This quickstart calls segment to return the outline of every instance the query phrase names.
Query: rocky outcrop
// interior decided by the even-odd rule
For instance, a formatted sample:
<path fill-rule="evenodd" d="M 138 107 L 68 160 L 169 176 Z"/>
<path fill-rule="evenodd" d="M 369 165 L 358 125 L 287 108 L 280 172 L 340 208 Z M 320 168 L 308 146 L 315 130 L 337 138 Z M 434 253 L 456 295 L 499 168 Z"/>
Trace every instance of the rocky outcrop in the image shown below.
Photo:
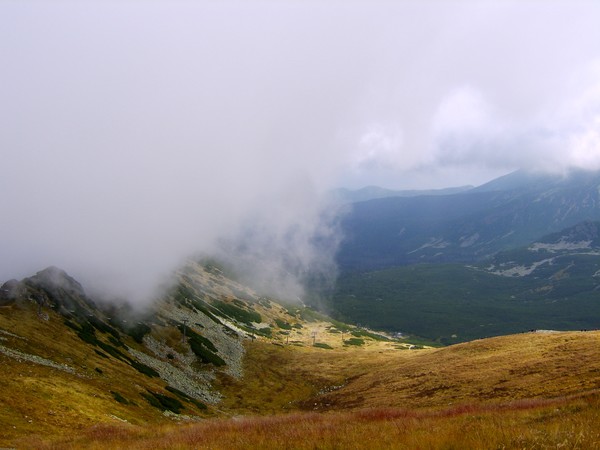
<path fill-rule="evenodd" d="M 21 284 L 17 280 L 13 279 L 4 283 L 0 288 L 0 306 L 4 306 L 12 304 L 21 296 L 23 290 Z"/>
<path fill-rule="evenodd" d="M 21 281 L 21 298 L 25 295 L 31 300 L 37 301 L 38 305 L 48 306 L 64 315 L 73 315 L 77 317 L 82 317 L 86 315 L 93 314 L 97 309 L 95 304 L 86 294 L 80 283 L 70 276 L 64 270 L 51 266 L 37 273 L 33 276 L 25 279 Z"/>

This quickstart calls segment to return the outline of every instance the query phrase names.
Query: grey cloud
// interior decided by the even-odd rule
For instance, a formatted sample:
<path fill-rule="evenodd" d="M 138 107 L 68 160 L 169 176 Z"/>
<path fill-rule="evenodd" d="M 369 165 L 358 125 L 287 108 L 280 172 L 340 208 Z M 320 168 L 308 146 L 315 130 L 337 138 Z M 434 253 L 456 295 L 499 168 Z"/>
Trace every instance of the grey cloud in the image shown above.
<path fill-rule="evenodd" d="M 522 164 L 534 164 L 550 151 L 559 165 L 588 157 L 596 148 L 598 112 L 590 66 L 598 59 L 600 6 L 595 2 L 483 1 L 318 2 L 224 1 L 85 2 L 26 0 L 0 3 L 0 144 L 1 158 L 0 279 L 25 276 L 47 265 L 56 265 L 89 282 L 94 279 L 111 292 L 146 297 L 190 254 L 218 252 L 221 244 L 262 230 L 247 253 L 263 260 L 268 274 L 280 279 L 279 267 L 291 274 L 282 290 L 297 293 L 297 278 L 312 267 L 332 268 L 336 224 L 321 194 L 334 186 L 376 184 L 395 188 L 434 187 L 478 182 Z M 451 115 L 453 96 L 467 85 L 488 109 L 481 122 L 439 121 L 445 101 Z M 314 242 L 328 234 L 332 246 L 320 254 Z"/>

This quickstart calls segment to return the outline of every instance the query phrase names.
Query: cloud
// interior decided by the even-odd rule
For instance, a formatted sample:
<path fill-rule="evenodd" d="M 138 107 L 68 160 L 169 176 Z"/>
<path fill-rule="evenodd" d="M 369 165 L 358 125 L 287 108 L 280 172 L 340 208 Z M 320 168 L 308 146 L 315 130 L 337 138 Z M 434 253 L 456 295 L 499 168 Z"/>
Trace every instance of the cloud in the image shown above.
<path fill-rule="evenodd" d="M 59 265 L 90 287 L 139 300 L 147 299 L 190 254 L 218 252 L 221 241 L 237 239 L 250 226 L 264 248 L 260 254 L 256 244 L 250 249 L 268 265 L 287 254 L 295 258 L 294 271 L 331 257 L 318 253 L 313 241 L 328 224 L 322 221 L 322 194 L 330 187 L 337 156 L 322 151 L 330 146 L 339 118 L 336 113 L 345 106 L 344 84 L 337 81 L 336 67 L 353 53 L 334 39 L 315 52 L 332 13 L 310 22 L 315 36 L 305 36 L 295 28 L 295 18 L 306 24 L 308 12 L 284 6 L 275 8 L 279 20 L 270 20 L 270 5 L 247 6 L 229 3 L 217 7 L 210 3 L 112 3 L 94 2 L 86 6 L 67 2 L 52 5 L 35 2 L 3 5 L 0 51 L 6 66 L 0 91 L 3 131 L 0 142 L 2 148 L 0 266 L 0 279 L 26 276 L 48 265 Z M 275 272 L 266 267 L 262 276 L 274 278 Z"/>
<path fill-rule="evenodd" d="M 430 164 L 464 165 L 469 164 L 510 169 L 523 168 L 551 171 L 565 171 L 573 168 L 591 170 L 600 170 L 600 91 L 597 81 L 589 75 L 597 72 L 595 63 L 585 70 L 588 75 L 579 77 L 587 80 L 591 84 L 576 83 L 572 91 L 562 98 L 556 98 L 550 107 L 545 105 L 529 117 L 516 122 L 508 116 L 501 114 L 481 92 L 469 86 L 459 88 L 447 95 L 440 103 L 432 124 L 432 146 L 433 160 Z"/>
<path fill-rule="evenodd" d="M 383 124 L 379 123 L 375 123 L 368 126 L 359 140 L 355 156 L 354 164 L 358 170 L 369 169 L 380 167 L 390 167 L 395 168 L 403 163 L 402 157 L 403 143 L 403 134 L 401 129 L 394 123 Z"/>
<path fill-rule="evenodd" d="M 360 111 L 344 136 L 347 148 L 360 148 L 359 155 L 380 155 L 381 144 L 374 141 L 368 146 L 363 138 L 373 122 L 385 130 L 391 122 L 394 128 L 402 130 L 402 145 L 394 154 L 394 170 L 383 164 L 351 164 L 352 170 L 347 179 L 349 184 L 386 184 L 391 187 L 442 187 L 450 185 L 484 182 L 487 178 L 521 168 L 562 171 L 572 165 L 580 166 L 583 155 L 589 156 L 594 140 L 593 94 L 597 77 L 593 68 L 598 57 L 597 48 L 600 43 L 600 33 L 590 17 L 600 13 L 600 6 L 589 2 L 534 2 L 488 1 L 469 2 L 404 3 L 404 16 L 399 11 L 389 12 L 389 21 L 396 20 L 396 29 L 388 28 L 386 19 L 381 20 L 381 39 L 374 44 L 377 50 L 373 63 L 372 77 L 359 106 Z M 576 158 L 573 146 L 584 146 L 584 142 L 591 142 Z"/>
<path fill-rule="evenodd" d="M 284 191 L 274 192 L 263 200 L 272 205 L 278 205 L 275 209 L 269 211 L 257 206 L 236 234 L 222 241 L 215 253 L 220 259 L 233 267 L 246 282 L 264 294 L 295 301 L 302 298 L 304 294 L 304 283 L 310 280 L 312 285 L 329 290 L 333 285 L 337 271 L 334 256 L 342 237 L 339 225 L 339 219 L 343 213 L 342 206 L 310 189 L 308 180 L 292 184 Z"/>
<path fill-rule="evenodd" d="M 46 266 L 57 265 L 86 282 L 118 294 L 147 298 L 188 255 L 221 251 L 223 241 L 241 259 L 239 237 L 254 236 L 245 250 L 263 261 L 265 278 L 284 278 L 282 291 L 297 293 L 297 281 L 314 267 L 331 267 L 336 239 L 334 218 L 323 194 L 331 187 L 374 184 L 399 188 L 429 188 L 481 182 L 517 167 L 598 166 L 598 93 L 594 66 L 600 42 L 597 20 L 600 4 L 588 2 L 487 1 L 483 2 L 341 2 L 201 1 L 45 2 L 27 0 L 0 3 L 0 57 L 3 63 L 0 87 L 0 203 L 0 279 L 25 276 Z M 322 252 L 326 235 L 332 244 Z"/>
<path fill-rule="evenodd" d="M 485 99 L 481 92 L 468 85 L 457 89 L 450 93 L 442 100 L 433 118 L 432 131 L 433 136 L 434 156 L 436 162 L 447 163 L 463 162 L 478 157 L 485 161 L 497 154 L 492 150 L 491 152 L 487 141 L 497 139 L 502 133 L 498 120 L 494 117 L 489 104 Z M 505 154 L 500 158 L 504 160 Z"/>

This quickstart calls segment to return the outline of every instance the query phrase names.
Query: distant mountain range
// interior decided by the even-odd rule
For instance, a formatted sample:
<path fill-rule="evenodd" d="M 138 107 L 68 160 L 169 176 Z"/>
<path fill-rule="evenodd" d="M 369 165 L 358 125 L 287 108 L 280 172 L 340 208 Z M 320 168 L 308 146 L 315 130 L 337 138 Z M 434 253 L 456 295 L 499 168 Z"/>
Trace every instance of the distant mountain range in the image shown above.
<path fill-rule="evenodd" d="M 600 220 L 600 173 L 579 171 L 565 176 L 527 173 L 519 171 L 492 181 L 479 187 L 454 194 L 380 198 L 353 203 L 351 210 L 341 223 L 345 237 L 338 255 L 338 263 L 343 271 L 364 271 L 417 263 L 466 262 L 480 261 L 501 251 L 525 245 L 547 234 L 558 231 L 586 220 Z"/>
<path fill-rule="evenodd" d="M 469 190 L 448 195 L 383 198 L 354 203 L 342 224 L 345 237 L 338 255 L 341 274 L 328 306 L 337 318 L 381 329 L 415 334 L 447 344 L 471 339 L 542 328 L 565 329 L 600 329 L 600 172 L 577 171 L 564 176 L 518 171 Z"/>
<path fill-rule="evenodd" d="M 392 190 L 383 188 L 376 186 L 369 186 L 354 190 L 343 188 L 336 189 L 332 193 L 333 197 L 341 202 L 348 203 L 384 198 L 395 197 L 415 197 L 422 196 L 445 195 L 450 195 L 468 191 L 474 187 L 470 185 L 464 186 L 441 189 L 419 190 Z"/>

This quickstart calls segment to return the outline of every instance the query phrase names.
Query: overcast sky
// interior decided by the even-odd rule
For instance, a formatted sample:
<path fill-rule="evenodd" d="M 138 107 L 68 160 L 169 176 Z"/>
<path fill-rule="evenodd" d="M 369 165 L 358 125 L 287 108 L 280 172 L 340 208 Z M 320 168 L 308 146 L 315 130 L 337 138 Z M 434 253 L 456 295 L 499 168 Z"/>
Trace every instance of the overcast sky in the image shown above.
<path fill-rule="evenodd" d="M 116 273 L 123 274 L 123 286 L 138 276 L 145 286 L 175 265 L 190 251 L 211 249 L 219 238 L 235 234 L 251 219 L 282 241 L 292 226 L 300 239 L 307 239 L 320 225 L 320 193 L 334 187 L 435 188 L 480 183 L 518 168 L 561 171 L 573 166 L 600 169 L 600 1 L 315 1 L 56 1 L 0 0 L 0 194 L 2 202 L 0 249 L 0 279 L 22 276 L 51 263 L 85 274 L 87 266 L 117 285 Z M 301 259 L 307 263 L 315 256 L 307 252 Z M 137 275 L 131 267 L 143 267 Z"/>

